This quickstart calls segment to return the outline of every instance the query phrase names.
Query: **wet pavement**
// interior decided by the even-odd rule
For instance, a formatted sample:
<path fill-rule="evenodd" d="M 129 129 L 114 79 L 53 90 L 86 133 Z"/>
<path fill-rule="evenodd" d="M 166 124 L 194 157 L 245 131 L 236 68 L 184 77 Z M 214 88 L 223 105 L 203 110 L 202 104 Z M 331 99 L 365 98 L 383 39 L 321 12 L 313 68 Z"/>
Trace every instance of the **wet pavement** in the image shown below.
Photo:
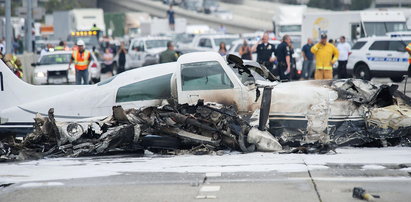
<path fill-rule="evenodd" d="M 352 188 L 361 187 L 373 194 L 382 196 L 375 201 L 408 201 L 411 196 L 409 189 L 411 185 L 411 148 L 392 147 L 390 148 L 338 148 L 336 154 L 331 153 L 323 155 L 257 153 L 243 154 L 236 152 L 227 152 L 222 155 L 208 155 L 196 156 L 192 155 L 166 156 L 147 154 L 143 157 L 133 156 L 112 156 L 48 159 L 0 164 L 0 180 L 1 184 L 13 183 L 9 186 L 0 188 L 0 201 L 198 201 L 205 200 L 224 201 L 359 201 L 352 198 Z"/>

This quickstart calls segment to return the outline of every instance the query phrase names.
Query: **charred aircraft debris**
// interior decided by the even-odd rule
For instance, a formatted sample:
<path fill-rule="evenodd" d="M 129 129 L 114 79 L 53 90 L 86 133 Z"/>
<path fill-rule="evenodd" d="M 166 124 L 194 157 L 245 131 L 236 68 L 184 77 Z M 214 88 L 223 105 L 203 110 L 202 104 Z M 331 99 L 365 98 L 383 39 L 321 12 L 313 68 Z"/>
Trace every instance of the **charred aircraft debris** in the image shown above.
<path fill-rule="evenodd" d="M 214 104 L 204 104 L 200 102 L 196 105 L 178 105 L 174 107 L 167 105 L 160 107 L 149 107 L 137 110 L 133 109 L 125 110 L 120 106 L 113 107 L 113 114 L 101 120 L 93 120 L 74 123 L 56 122 L 54 118 L 54 110 L 50 109 L 47 118 L 39 115 L 35 118 L 35 130 L 18 144 L 13 138 L 5 139 L 0 144 L 1 159 L 26 159 L 48 157 L 72 157 L 105 154 L 121 151 L 126 152 L 137 152 L 146 149 L 156 152 L 162 152 L 168 150 L 187 150 L 200 153 L 224 149 L 240 150 L 244 152 L 263 151 L 276 151 L 281 150 L 281 146 L 272 135 L 265 131 L 260 131 L 249 124 L 243 119 L 238 116 L 233 108 Z"/>
<path fill-rule="evenodd" d="M 262 98 L 261 111 L 257 110 L 252 114 L 239 115 L 234 106 L 226 106 L 215 103 L 204 103 L 201 99 L 196 105 L 180 104 L 124 110 L 121 106 L 113 107 L 113 114 L 105 118 L 90 119 L 77 122 L 57 122 L 54 117 L 54 110 L 50 109 L 47 118 L 40 115 L 35 116 L 35 128 L 33 132 L 20 141 L 11 136 L 7 136 L 0 139 L 0 161 L 34 159 L 48 157 L 73 157 L 95 155 L 102 155 L 120 152 L 139 152 L 147 150 L 157 153 L 186 153 L 203 154 L 223 150 L 236 150 L 246 153 L 255 151 L 297 153 L 326 153 L 340 146 L 411 146 L 411 99 L 398 91 L 396 85 L 379 85 L 363 80 L 347 79 L 345 80 L 322 81 L 324 85 L 336 92 L 333 102 L 349 102 L 353 104 L 353 110 L 359 110 L 363 114 L 362 121 L 352 121 L 348 119 L 335 123 L 329 119 L 331 105 L 329 100 L 313 105 L 307 110 L 305 125 L 300 127 L 290 126 L 277 120 L 270 120 L 268 123 L 271 99 L 271 88 L 265 88 Z"/>
<path fill-rule="evenodd" d="M 310 145 L 315 141 L 319 141 L 324 143 L 329 142 L 337 146 L 355 146 L 359 147 L 372 146 L 380 147 L 383 146 L 394 146 L 398 145 L 411 146 L 411 99 L 398 90 L 398 85 L 386 85 L 374 84 L 368 81 L 356 79 L 327 81 L 326 85 L 337 92 L 334 102 L 349 102 L 353 104 L 351 111 L 363 115 L 359 121 L 347 119 L 343 121 L 334 121 L 328 117 L 332 109 L 329 101 L 325 101 L 316 105 L 312 105 L 307 111 L 307 124 L 297 130 L 279 122 L 269 123 L 273 125 L 271 132 L 278 138 L 281 145 L 285 146 L 298 147 L 302 144 L 307 143 Z M 275 129 L 278 125 L 278 130 Z"/>

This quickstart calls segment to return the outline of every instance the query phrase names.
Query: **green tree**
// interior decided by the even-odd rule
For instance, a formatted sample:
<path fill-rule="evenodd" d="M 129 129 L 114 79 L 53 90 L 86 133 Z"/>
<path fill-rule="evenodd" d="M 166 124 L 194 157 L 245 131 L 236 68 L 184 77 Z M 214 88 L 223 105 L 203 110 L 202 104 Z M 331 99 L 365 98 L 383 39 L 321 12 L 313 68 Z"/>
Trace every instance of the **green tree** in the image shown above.
<path fill-rule="evenodd" d="M 81 6 L 80 2 L 77 0 L 49 0 L 45 5 L 46 13 L 50 14 L 54 12 L 52 11 L 70 10 L 74 8 L 80 8 Z"/>
<path fill-rule="evenodd" d="M 355 0 L 357 1 L 353 0 L 355 1 L 351 1 L 351 4 L 350 9 L 353 10 L 361 10 L 369 8 L 371 6 L 372 0 Z"/>
<path fill-rule="evenodd" d="M 282 3 L 291 4 L 298 4 L 297 0 L 281 0 L 280 2 Z"/>
<path fill-rule="evenodd" d="M 307 5 L 310 7 L 314 7 L 326 9 L 335 10 L 343 10 L 344 8 L 344 6 L 340 0 L 310 0 Z"/>
<path fill-rule="evenodd" d="M 21 7 L 22 5 L 22 1 L 20 0 L 14 0 L 16 1 L 11 1 L 11 15 L 14 16 L 16 15 L 15 10 L 17 7 Z M 1 5 L 0 8 L 0 16 L 5 16 L 5 2 L 4 4 L 0 4 Z"/>
<path fill-rule="evenodd" d="M 314 7 L 319 8 L 321 4 L 320 5 L 320 0 L 309 0 L 308 4 L 307 5 L 307 6 L 312 7 Z"/>

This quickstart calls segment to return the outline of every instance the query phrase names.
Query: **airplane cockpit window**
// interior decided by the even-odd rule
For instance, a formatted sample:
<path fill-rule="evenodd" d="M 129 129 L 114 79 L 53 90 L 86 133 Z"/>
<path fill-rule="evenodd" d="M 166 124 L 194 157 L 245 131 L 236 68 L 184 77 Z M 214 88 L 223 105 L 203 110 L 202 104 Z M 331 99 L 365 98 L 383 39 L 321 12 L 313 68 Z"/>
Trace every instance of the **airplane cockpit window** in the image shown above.
<path fill-rule="evenodd" d="M 182 84 L 182 91 L 199 90 L 227 89 L 233 88 L 234 86 L 221 66 L 219 62 L 215 61 L 209 61 L 205 62 L 201 62 L 182 64 L 181 70 Z"/>
<path fill-rule="evenodd" d="M 171 97 L 171 92 L 170 81 L 172 74 L 165 75 L 141 81 L 124 86 L 119 88 L 117 92 L 116 98 L 116 102 L 124 102 L 137 101 L 148 100 L 163 99 L 167 99 Z"/>
<path fill-rule="evenodd" d="M 234 64 L 229 64 L 229 65 L 232 69 L 236 75 L 241 81 L 243 84 L 247 86 L 248 85 L 257 83 L 255 82 L 258 81 L 266 81 L 269 79 L 264 78 L 263 72 L 258 73 L 255 69 L 259 67 L 252 68 L 255 66 L 255 62 L 254 64 L 248 64 L 247 67 L 246 67 L 249 72 L 249 73 L 246 71 L 242 69 L 236 68 L 234 68 Z"/>

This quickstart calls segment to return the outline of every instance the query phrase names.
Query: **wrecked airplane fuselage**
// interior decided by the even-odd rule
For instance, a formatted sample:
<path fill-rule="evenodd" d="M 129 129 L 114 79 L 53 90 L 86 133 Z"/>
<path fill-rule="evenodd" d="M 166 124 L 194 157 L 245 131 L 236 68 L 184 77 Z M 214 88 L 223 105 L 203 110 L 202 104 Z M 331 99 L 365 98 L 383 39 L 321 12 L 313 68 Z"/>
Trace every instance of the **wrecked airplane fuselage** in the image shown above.
<path fill-rule="evenodd" d="M 364 146 L 368 144 L 378 144 L 379 140 L 388 140 L 395 144 L 398 140 L 411 135 L 411 122 L 410 117 L 411 103 L 410 98 L 397 90 L 398 86 L 394 85 L 382 85 L 359 79 L 321 80 L 302 81 L 281 83 L 275 81 L 264 67 L 254 67 L 243 63 L 241 59 L 234 56 L 228 56 L 227 59 L 237 74 L 241 79 L 245 85 L 261 87 L 268 86 L 272 87 L 271 98 L 271 104 L 269 108 L 269 130 L 275 137 L 279 138 L 281 143 L 293 145 L 293 142 L 304 143 L 320 142 L 325 143 L 332 141 L 341 146 L 349 145 L 354 146 Z M 257 100 L 260 93 L 257 91 Z M 268 79 L 272 83 L 266 83 Z"/>
<path fill-rule="evenodd" d="M 24 113 L 40 112 L 44 116 L 48 114 L 44 110 L 55 106 L 56 115 L 54 115 L 56 122 L 63 121 L 67 125 L 66 130 L 73 134 L 68 140 L 87 131 L 81 124 L 73 124 L 77 119 L 90 118 L 110 114 L 113 106 L 121 106 L 127 111 L 149 106 L 158 106 L 168 102 L 175 106 L 187 104 L 191 106 L 196 105 L 199 100 L 218 103 L 231 108 L 240 115 L 249 116 L 259 109 L 265 117 L 258 117 L 268 119 L 269 131 L 284 146 L 298 146 L 317 143 L 326 144 L 332 142 L 339 146 L 349 145 L 353 146 L 407 144 L 410 133 L 410 98 L 396 90 L 396 86 L 381 85 L 357 79 L 312 81 L 280 82 L 263 67 L 244 62 L 231 54 L 226 61 L 216 53 L 193 53 L 181 56 L 177 63 L 164 64 L 133 70 L 119 75 L 108 82 L 47 99 L 46 102 L 39 101 L 23 104 L 4 110 L 16 120 L 20 117 L 20 112 L 14 111 L 23 109 Z M 180 126 L 178 121 L 189 121 L 191 125 L 202 130 L 181 131 L 179 127 L 173 129 L 165 128 L 162 132 L 176 136 L 180 139 L 188 139 L 197 144 L 219 146 L 222 142 L 217 140 L 229 140 L 221 129 L 203 134 L 203 130 L 211 130 L 198 122 L 198 117 L 177 114 L 172 110 L 155 115 L 168 121 L 164 123 Z M 253 149 L 250 145 L 266 139 L 264 135 L 256 137 L 241 137 L 238 132 L 236 138 L 232 139 L 231 143 L 222 141 L 227 147 L 247 152 Z M 269 105 L 260 109 L 263 98 L 262 92 L 265 87 L 272 87 Z M 84 107 L 76 107 L 72 99 L 80 96 L 85 97 Z M 111 145 L 106 141 L 101 139 L 106 147 L 99 147 L 102 152 Z M 107 132 L 100 128 L 95 134 L 100 135 Z M 113 128 L 115 134 L 127 129 Z M 168 66 L 168 69 L 157 73 L 152 72 Z M 206 122 L 213 122 L 213 116 L 209 116 Z M 218 133 L 220 138 L 215 138 L 211 133 Z M 74 120 L 60 119 L 60 117 L 70 117 Z M 133 134 L 141 129 L 133 127 Z M 140 76 L 149 72 L 149 78 Z M 128 119 L 117 117 L 117 120 L 127 121 Z M 263 151 L 265 146 L 255 146 Z M 148 88 L 136 88 L 142 85 Z M 240 119 L 246 124 L 247 119 Z M 130 136 L 127 140 L 136 139 Z M 94 123 L 93 128 L 99 128 Z M 76 147 L 84 146 L 91 145 L 85 144 Z M 151 126 L 148 121 L 145 125 Z M 0 113 L 1 117 L 6 113 Z"/>
<path fill-rule="evenodd" d="M 296 83 L 289 83 L 288 88 L 278 89 L 274 88 L 271 108 L 275 108 L 271 111 L 270 118 L 270 130 L 276 137 L 280 137 L 284 142 L 295 141 L 309 142 L 319 140 L 323 142 L 330 140 L 334 141 L 338 146 L 365 146 L 369 144 L 379 145 L 375 141 L 382 139 L 395 142 L 404 137 L 411 136 L 410 98 L 398 91 L 395 85 L 384 85 L 374 84 L 368 81 L 352 79 L 344 79 L 346 80 L 322 81 L 306 81 L 297 86 Z M 295 93 L 300 95 L 286 93 L 287 89 L 296 89 Z M 278 100 L 281 95 L 283 99 Z M 289 99 L 289 103 L 284 101 Z"/>
<path fill-rule="evenodd" d="M 204 104 L 201 100 L 195 105 L 166 105 L 159 107 L 152 107 L 124 110 L 120 106 L 112 108 L 112 115 L 102 119 L 86 120 L 78 122 L 57 122 L 54 117 L 54 109 L 49 110 L 48 117 L 37 115 L 36 120 L 35 131 L 29 135 L 20 143 L 10 139 L 0 141 L 0 160 L 20 160 L 47 157 L 102 155 L 117 152 L 137 152 L 146 149 L 156 152 L 173 151 L 177 153 L 187 153 L 204 154 L 223 149 L 238 150 L 243 152 L 264 151 L 272 152 L 281 151 L 296 153 L 326 153 L 340 146 L 384 146 L 401 144 L 410 147 L 411 129 L 410 99 L 396 90 L 396 86 L 376 85 L 366 81 L 348 79 L 332 81 L 307 81 L 305 87 L 309 86 L 320 90 L 329 99 L 314 105 L 300 105 L 307 106 L 306 116 L 300 119 L 283 116 L 281 120 L 270 115 L 269 128 L 270 133 L 263 130 L 265 123 L 261 121 L 266 106 L 262 105 L 261 111 L 257 110 L 250 116 L 240 116 L 234 106 L 226 106 L 214 103 Z M 341 121 L 332 118 L 335 112 L 343 112 L 348 109 L 353 111 L 358 118 L 341 117 Z M 261 99 L 265 100 L 271 93 L 277 92 L 266 87 Z M 276 108 L 274 99 L 269 106 L 270 114 Z M 289 109 L 303 110 L 303 108 L 292 108 L 290 103 Z M 340 109 L 334 109 L 343 106 L 352 108 Z M 317 93 L 317 98 L 323 94 Z"/>

